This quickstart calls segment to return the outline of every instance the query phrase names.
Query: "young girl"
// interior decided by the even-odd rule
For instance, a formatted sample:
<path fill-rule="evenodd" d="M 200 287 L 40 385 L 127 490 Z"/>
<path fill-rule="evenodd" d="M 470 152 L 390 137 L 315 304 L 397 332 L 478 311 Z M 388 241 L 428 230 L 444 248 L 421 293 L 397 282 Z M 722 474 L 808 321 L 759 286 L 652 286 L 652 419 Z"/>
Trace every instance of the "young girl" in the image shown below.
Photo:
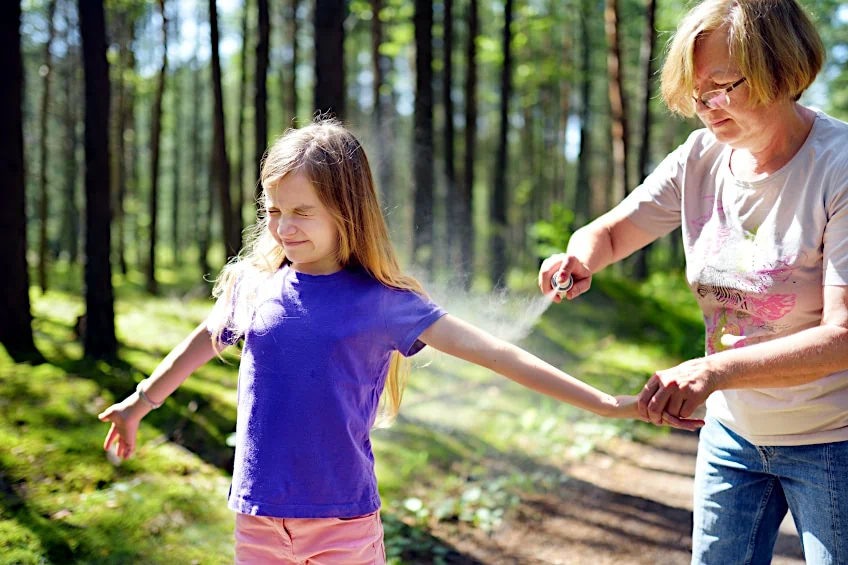
<path fill-rule="evenodd" d="M 382 394 L 382 421 L 391 421 L 398 412 L 409 364 L 401 361 L 428 346 L 493 370 L 525 386 L 565 402 L 607 417 L 636 418 L 634 397 L 611 397 L 573 378 L 520 349 L 447 314 L 429 300 L 418 282 L 400 272 L 379 206 L 366 154 L 356 138 L 336 121 L 326 120 L 289 132 L 270 148 L 261 170 L 265 209 L 245 253 L 225 267 L 214 288 L 217 302 L 211 316 L 176 347 L 130 397 L 104 411 L 98 418 L 112 423 L 103 448 L 117 442 L 117 455 L 126 459 L 134 452 L 138 423 L 150 410 L 158 407 L 194 371 L 224 347 L 244 338 L 238 385 L 237 441 L 229 507 L 236 512 L 236 563 L 372 564 L 385 562 L 379 498 L 369 433 L 377 418 L 378 404 Z M 699 421 L 675 421 L 679 426 L 694 428 Z"/>

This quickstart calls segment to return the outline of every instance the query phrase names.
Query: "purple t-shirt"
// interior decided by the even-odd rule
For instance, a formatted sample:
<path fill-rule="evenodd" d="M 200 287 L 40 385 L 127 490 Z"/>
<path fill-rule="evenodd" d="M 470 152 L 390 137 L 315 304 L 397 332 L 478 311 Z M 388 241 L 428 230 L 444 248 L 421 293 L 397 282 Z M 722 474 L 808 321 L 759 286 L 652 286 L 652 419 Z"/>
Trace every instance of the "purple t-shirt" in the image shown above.
<path fill-rule="evenodd" d="M 359 268 L 345 269 L 330 275 L 317 276 L 298 273 L 286 265 L 260 286 L 247 331 L 239 370 L 237 436 L 233 477 L 228 506 L 239 513 L 286 518 L 351 517 L 371 513 L 380 507 L 370 436 L 393 350 L 407 356 L 415 354 L 425 346 L 417 337 L 446 312 L 424 297 L 413 292 L 388 288 Z M 240 336 L 227 332 L 228 341 L 234 343 Z M 210 317 L 210 328 L 221 320 Z"/>

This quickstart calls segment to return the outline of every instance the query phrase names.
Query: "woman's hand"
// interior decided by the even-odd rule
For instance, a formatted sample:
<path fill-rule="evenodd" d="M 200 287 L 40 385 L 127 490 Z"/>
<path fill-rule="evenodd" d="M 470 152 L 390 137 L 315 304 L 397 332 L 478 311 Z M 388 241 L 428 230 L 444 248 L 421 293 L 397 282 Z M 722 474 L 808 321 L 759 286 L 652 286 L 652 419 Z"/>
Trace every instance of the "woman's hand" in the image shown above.
<path fill-rule="evenodd" d="M 592 273 L 585 264 L 573 255 L 565 254 L 556 254 L 545 260 L 540 268 L 538 284 L 543 294 L 548 295 L 553 293 L 551 282 L 553 276 L 558 273 L 561 281 L 567 280 L 570 274 L 573 278 L 573 286 L 564 296 L 570 300 L 589 290 L 591 285 Z M 553 301 L 559 303 L 563 299 L 560 295 L 554 293 L 552 297 Z"/>
<path fill-rule="evenodd" d="M 102 422 L 112 422 L 104 443 L 104 450 L 108 451 L 117 440 L 117 456 L 126 461 L 134 452 L 138 427 L 141 420 L 150 410 L 138 397 L 138 393 L 133 393 L 130 397 L 119 403 L 114 404 L 97 416 Z"/>
<path fill-rule="evenodd" d="M 675 367 L 654 373 L 638 396 L 638 406 L 639 418 L 657 425 L 662 425 L 665 414 L 679 418 L 688 418 L 704 403 L 711 393 L 717 389 L 718 374 L 705 357 L 683 362 Z"/>
<path fill-rule="evenodd" d="M 614 418 L 640 419 L 651 422 L 640 416 L 638 409 L 638 397 L 630 395 L 620 395 L 615 397 L 615 405 L 606 416 Z M 662 414 L 661 425 L 666 425 L 672 427 L 689 431 L 694 431 L 703 426 L 704 420 L 683 418 L 677 417 L 666 412 Z"/>

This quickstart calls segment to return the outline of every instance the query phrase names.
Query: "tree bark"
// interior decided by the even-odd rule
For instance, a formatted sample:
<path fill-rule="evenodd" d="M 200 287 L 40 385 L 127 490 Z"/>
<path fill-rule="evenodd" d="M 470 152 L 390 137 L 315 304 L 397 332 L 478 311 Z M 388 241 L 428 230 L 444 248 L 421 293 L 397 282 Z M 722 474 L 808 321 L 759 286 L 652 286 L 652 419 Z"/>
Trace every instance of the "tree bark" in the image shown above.
<path fill-rule="evenodd" d="M 39 266 L 38 271 L 39 283 L 42 293 L 47 291 L 48 241 L 48 232 L 47 227 L 49 216 L 47 166 L 49 157 L 48 152 L 48 131 L 50 95 L 53 70 L 51 49 L 55 33 L 54 16 L 55 16 L 56 0 L 50 0 L 47 9 L 48 35 L 44 50 L 44 67 L 47 71 L 44 75 L 43 93 L 41 103 L 40 130 L 40 168 L 39 172 L 40 190 L 39 213 Z"/>
<path fill-rule="evenodd" d="M 6 197 L 0 211 L 0 235 L 5 243 L 0 248 L 0 267 L 5 275 L 0 278 L 0 293 L 5 320 L 0 326 L 0 340 L 9 354 L 16 362 L 39 359 L 40 355 L 34 343 L 29 295 L 29 279 L 26 257 L 26 235 L 25 184 L 23 131 L 23 86 L 24 80 L 20 30 L 21 18 L 20 1 L 0 3 L 0 49 L 5 59 L 5 78 L 0 83 L 0 139 L 0 173 L 7 184 Z"/>
<path fill-rule="evenodd" d="M 230 169 L 226 149 L 226 142 L 223 95 L 219 50 L 219 40 L 217 10 L 216 0 L 209 0 L 210 25 L 211 37 L 211 61 L 214 98 L 213 133 L 213 164 L 211 168 L 218 191 L 222 220 L 224 244 L 228 259 L 236 255 L 240 248 L 240 238 L 241 234 L 236 232 L 233 220 L 232 202 L 230 196 Z"/>
<path fill-rule="evenodd" d="M 591 168 L 591 133 L 590 122 L 592 114 L 590 104 L 592 88 L 591 39 L 589 24 L 592 0 L 582 0 L 580 14 L 580 32 L 582 52 L 581 63 L 581 77 L 580 141 L 578 159 L 577 177 L 574 196 L 574 219 L 572 228 L 576 229 L 586 224 L 590 220 L 591 184 L 590 174 Z"/>
<path fill-rule="evenodd" d="M 416 0 L 414 18 L 416 53 L 416 84 L 414 108 L 413 162 L 415 183 L 413 251 L 412 256 L 417 263 L 432 272 L 434 255 L 433 242 L 433 157 L 434 153 L 433 132 L 433 101 L 432 42 L 433 8 L 432 0 Z"/>
<path fill-rule="evenodd" d="M 165 9 L 165 0 L 158 0 L 159 6 L 162 17 L 163 58 L 160 70 L 151 118 L 152 125 L 151 142 L 151 188 L 149 198 L 149 206 L 150 226 L 147 268 L 147 291 L 155 295 L 158 291 L 158 283 L 155 276 L 157 233 L 157 225 L 160 148 L 162 107 L 166 78 L 168 60 L 167 43 L 168 34 L 167 29 L 167 19 Z"/>
<path fill-rule="evenodd" d="M 260 178 L 262 160 L 266 150 L 268 125 L 267 120 L 267 75 L 269 60 L 270 26 L 268 0 L 258 0 L 257 4 L 258 10 L 258 40 L 256 48 L 256 69 L 254 78 L 255 84 L 254 94 L 255 98 L 255 118 L 254 122 L 256 179 Z M 255 194 L 258 207 L 262 191 L 261 185 L 257 181 Z"/>
<path fill-rule="evenodd" d="M 618 0 L 606 0 L 605 11 L 605 26 L 608 48 L 609 95 L 611 114 L 611 130 L 613 149 L 614 179 L 613 187 L 614 191 L 613 200 L 617 202 L 624 198 L 628 191 L 632 189 L 629 176 L 627 107 L 623 84 L 623 78 L 621 58 L 620 31 L 620 14 Z"/>
<path fill-rule="evenodd" d="M 466 59 L 467 71 L 465 86 L 465 137 L 464 182 L 461 192 L 460 207 L 462 216 L 460 223 L 457 227 L 461 235 L 460 246 L 461 250 L 460 269 L 463 287 L 470 289 L 473 281 L 474 265 L 474 241 L 475 237 L 473 201 L 474 183 L 474 169 L 477 126 L 477 91 L 476 38 L 479 33 L 479 13 L 478 0 L 469 0 L 467 19 L 468 29 L 466 41 Z"/>
<path fill-rule="evenodd" d="M 443 146 L 446 189 L 445 193 L 446 197 L 445 208 L 447 212 L 445 238 L 447 244 L 446 265 L 450 271 L 459 263 L 458 243 L 457 232 L 455 227 L 461 225 L 462 218 L 461 207 L 456 204 L 457 183 L 456 183 L 454 106 L 452 97 L 453 71 L 454 30 L 453 21 L 453 0 L 444 0 L 443 39 L 443 81 L 442 99 L 444 111 L 444 117 Z"/>
<path fill-rule="evenodd" d="M 345 117 L 345 80 L 344 57 L 344 29 L 343 25 L 348 13 L 347 1 L 343 0 L 316 0 L 314 11 L 315 75 L 314 100 L 314 109 L 319 112 L 333 114 L 342 121 Z"/>
<path fill-rule="evenodd" d="M 63 113 L 64 145 L 64 196 L 61 201 L 63 207 L 60 234 L 61 247 L 68 253 L 68 262 L 75 263 L 79 255 L 80 237 L 80 214 L 77 204 L 77 177 L 78 173 L 77 150 L 79 137 L 77 131 L 77 115 L 76 110 L 79 102 L 76 96 L 80 86 L 75 80 L 80 64 L 78 50 L 69 46 L 65 58 L 63 88 L 65 94 Z M 67 46 L 71 28 L 76 28 L 76 22 L 71 21 L 71 6 L 68 2 L 64 15 L 65 27 L 63 41 Z"/>
<path fill-rule="evenodd" d="M 247 102 L 247 91 L 248 45 L 250 0 L 244 0 L 241 28 L 242 36 L 241 64 L 239 84 L 239 100 L 237 108 L 237 118 L 235 152 L 235 168 L 233 176 L 233 188 L 235 195 L 235 208 L 233 212 L 234 223 L 238 232 L 241 233 L 243 228 L 243 216 L 245 204 L 244 168 L 244 157 L 245 153 L 244 134 L 245 110 Z"/>
<path fill-rule="evenodd" d="M 509 100 L 511 95 L 512 77 L 511 27 L 513 14 L 513 0 L 506 0 L 504 8 L 503 51 L 503 65 L 501 77 L 500 124 L 498 154 L 495 164 L 495 175 L 490 214 L 490 227 L 492 231 L 490 242 L 490 277 L 494 286 L 505 286 L 509 261 L 506 244 L 507 224 L 506 206 L 507 202 L 507 173 L 509 114 Z"/>
<path fill-rule="evenodd" d="M 300 4 L 300 0 L 291 0 L 291 37 L 292 59 L 290 70 L 289 91 L 289 110 L 292 127 L 297 127 L 298 100 L 297 83 L 297 69 L 299 48 L 298 37 L 299 29 L 298 12 Z"/>
<path fill-rule="evenodd" d="M 642 88 L 642 119 L 641 130 L 642 138 L 640 148 L 638 165 L 639 169 L 639 182 L 641 183 L 649 173 L 651 118 L 650 102 L 653 92 L 653 70 L 654 48 L 656 41 L 655 16 L 656 10 L 656 0 L 646 0 L 646 16 L 645 29 L 643 33 L 641 52 L 642 65 L 644 70 Z M 634 260 L 634 266 L 633 277 L 637 280 L 645 280 L 648 275 L 648 266 L 647 259 L 649 246 L 637 251 Z"/>
<path fill-rule="evenodd" d="M 117 354 L 117 342 L 115 334 L 113 290 L 111 280 L 110 250 L 109 133 L 109 75 L 106 54 L 106 33 L 103 0 L 79 0 L 80 29 L 82 38 L 85 79 L 86 234 L 85 251 L 86 255 L 85 276 L 86 323 L 83 337 L 85 356 L 97 359 L 114 359 Z"/>

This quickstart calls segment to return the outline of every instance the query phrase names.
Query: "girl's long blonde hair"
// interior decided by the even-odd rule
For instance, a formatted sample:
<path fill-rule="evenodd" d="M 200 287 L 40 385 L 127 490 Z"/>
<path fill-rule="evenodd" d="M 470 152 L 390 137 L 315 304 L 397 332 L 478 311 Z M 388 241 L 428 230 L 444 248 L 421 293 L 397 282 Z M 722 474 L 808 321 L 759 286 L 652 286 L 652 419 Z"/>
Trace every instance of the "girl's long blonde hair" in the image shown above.
<path fill-rule="evenodd" d="M 426 295 L 419 282 L 401 272 L 379 204 L 369 163 L 363 148 L 357 139 L 336 119 L 319 118 L 304 128 L 287 130 L 268 150 L 263 160 L 259 179 L 262 187 L 260 211 L 264 206 L 264 192 L 287 174 L 302 172 L 311 180 L 321 202 L 333 214 L 339 234 L 337 260 L 342 267 L 360 266 L 381 283 L 392 288 L 412 291 Z M 281 268 L 286 260 L 283 248 L 274 240 L 267 227 L 267 216 L 260 212 L 255 225 L 248 229 L 245 244 L 240 254 L 225 266 L 215 283 L 213 294 L 222 304 L 230 304 L 233 312 L 246 304 L 249 311 L 259 283 Z M 392 357 L 380 403 L 379 427 L 390 424 L 397 416 L 409 371 L 409 361 L 395 351 Z M 212 333 L 217 350 L 224 347 L 223 334 L 227 329 L 242 335 L 246 330 L 244 320 L 250 320 L 252 315 L 240 317 L 230 312 Z"/>

